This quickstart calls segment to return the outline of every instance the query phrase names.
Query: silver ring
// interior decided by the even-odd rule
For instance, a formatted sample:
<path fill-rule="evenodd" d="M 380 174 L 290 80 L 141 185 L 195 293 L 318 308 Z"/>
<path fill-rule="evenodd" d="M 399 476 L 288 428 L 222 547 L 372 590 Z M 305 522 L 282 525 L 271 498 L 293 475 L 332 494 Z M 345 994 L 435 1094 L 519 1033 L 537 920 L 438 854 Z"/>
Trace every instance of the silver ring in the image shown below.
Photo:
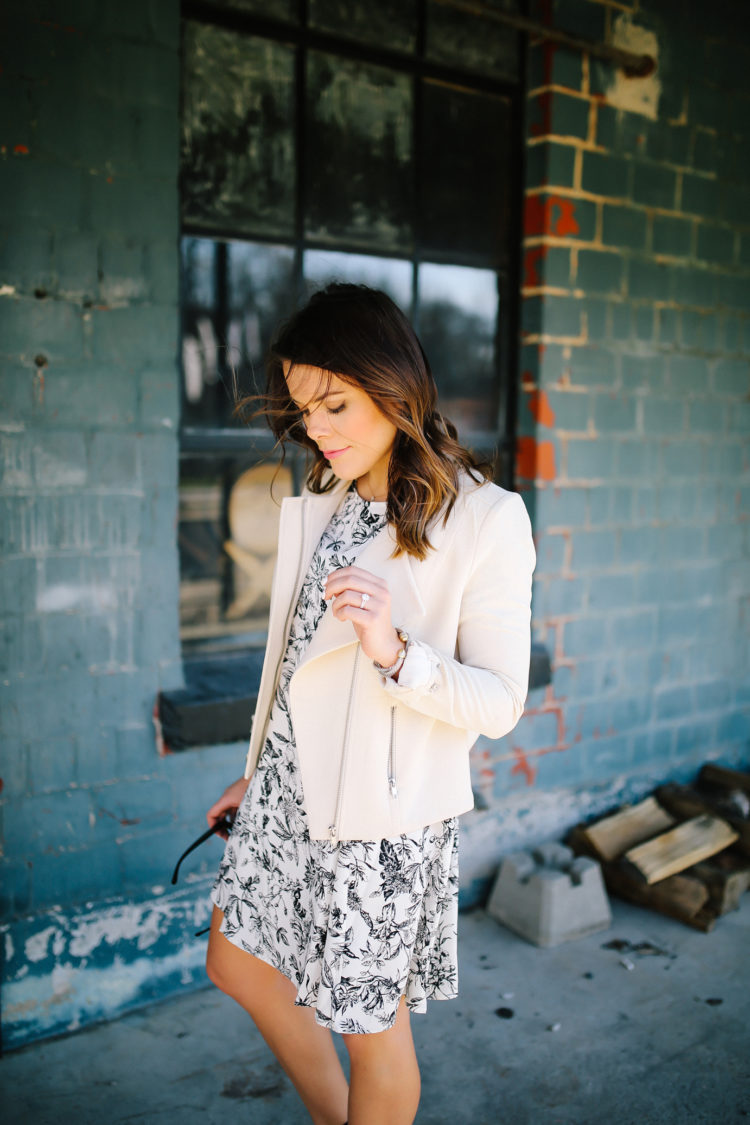
<path fill-rule="evenodd" d="M 369 594 L 363 592 L 361 595 L 361 599 L 360 608 L 363 609 L 366 607 L 366 604 L 370 597 Z"/>

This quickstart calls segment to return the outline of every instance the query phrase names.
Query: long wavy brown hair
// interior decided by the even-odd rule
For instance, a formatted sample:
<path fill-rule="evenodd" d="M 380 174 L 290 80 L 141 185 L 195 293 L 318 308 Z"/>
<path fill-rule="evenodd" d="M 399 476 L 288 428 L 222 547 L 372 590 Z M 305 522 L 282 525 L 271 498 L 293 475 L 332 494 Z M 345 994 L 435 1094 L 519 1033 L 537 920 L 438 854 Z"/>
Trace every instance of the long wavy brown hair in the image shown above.
<path fill-rule="evenodd" d="M 387 520 L 393 526 L 397 545 L 394 554 L 408 553 L 422 560 L 430 548 L 428 532 L 431 521 L 442 512 L 446 520 L 458 496 L 461 474 L 467 472 L 479 483 L 492 477 L 492 465 L 478 459 L 458 442 L 456 427 L 436 410 L 437 390 L 426 355 L 406 316 L 384 292 L 361 285 L 333 283 L 313 294 L 306 305 L 281 326 L 269 349 L 266 367 L 266 394 L 241 400 L 236 408 L 244 415 L 249 404 L 261 404 L 254 414 L 264 414 L 283 452 L 289 440 L 308 449 L 314 457 L 306 482 L 312 493 L 326 493 L 338 481 L 316 443 L 307 436 L 299 409 L 290 397 L 282 362 L 317 367 L 363 389 L 397 430 L 388 468 Z"/>

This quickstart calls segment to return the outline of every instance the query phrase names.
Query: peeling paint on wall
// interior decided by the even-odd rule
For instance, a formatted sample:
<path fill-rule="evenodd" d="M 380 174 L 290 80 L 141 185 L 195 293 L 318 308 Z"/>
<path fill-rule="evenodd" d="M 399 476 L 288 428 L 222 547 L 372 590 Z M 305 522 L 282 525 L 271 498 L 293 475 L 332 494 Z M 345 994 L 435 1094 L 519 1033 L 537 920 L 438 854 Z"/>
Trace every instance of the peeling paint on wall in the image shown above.
<path fill-rule="evenodd" d="M 51 1035 L 70 1032 L 94 1022 L 118 1017 L 127 1011 L 174 992 L 205 983 L 205 938 L 196 938 L 194 933 L 208 925 L 210 917 L 209 883 L 202 877 L 184 890 L 136 903 L 117 902 L 68 914 L 58 908 L 5 927 L 5 981 L 3 987 L 3 1037 L 6 1047 L 18 1046 Z"/>
<path fill-rule="evenodd" d="M 628 77 L 622 68 L 615 68 L 611 81 L 606 90 L 606 99 L 609 104 L 618 108 L 641 114 L 653 120 L 657 120 L 659 100 L 661 93 L 661 83 L 658 67 L 659 48 L 657 38 L 654 32 L 633 23 L 628 13 L 624 12 L 614 21 L 611 38 L 612 45 L 636 54 L 649 55 L 658 63 L 653 73 L 643 78 Z"/>

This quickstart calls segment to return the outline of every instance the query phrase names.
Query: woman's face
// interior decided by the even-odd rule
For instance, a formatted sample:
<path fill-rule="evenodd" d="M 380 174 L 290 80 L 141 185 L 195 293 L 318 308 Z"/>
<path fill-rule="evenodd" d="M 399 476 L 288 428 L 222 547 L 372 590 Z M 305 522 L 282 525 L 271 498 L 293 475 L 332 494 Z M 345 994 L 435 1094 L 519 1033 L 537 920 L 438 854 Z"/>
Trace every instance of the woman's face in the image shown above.
<path fill-rule="evenodd" d="M 395 426 L 382 414 L 371 397 L 362 389 L 321 368 L 299 364 L 292 366 L 289 361 L 283 360 L 283 369 L 290 395 L 300 411 L 309 438 L 316 443 L 329 463 L 333 472 L 341 479 L 351 480 L 366 476 L 372 494 L 386 492 L 389 458 L 397 431 Z"/>

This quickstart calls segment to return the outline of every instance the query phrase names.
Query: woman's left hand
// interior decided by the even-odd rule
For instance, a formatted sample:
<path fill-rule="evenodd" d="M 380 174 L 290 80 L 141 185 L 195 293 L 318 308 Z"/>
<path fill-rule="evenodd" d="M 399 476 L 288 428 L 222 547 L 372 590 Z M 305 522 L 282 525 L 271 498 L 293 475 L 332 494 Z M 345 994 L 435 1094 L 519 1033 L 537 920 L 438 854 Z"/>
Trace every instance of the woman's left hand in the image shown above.
<path fill-rule="evenodd" d="M 324 595 L 326 599 L 333 599 L 331 605 L 334 616 L 341 621 L 351 621 L 366 657 L 386 667 L 396 662 L 401 643 L 391 619 L 390 593 L 386 582 L 370 572 L 354 566 L 334 570 L 327 578 Z M 362 595 L 366 595 L 364 607 Z"/>

